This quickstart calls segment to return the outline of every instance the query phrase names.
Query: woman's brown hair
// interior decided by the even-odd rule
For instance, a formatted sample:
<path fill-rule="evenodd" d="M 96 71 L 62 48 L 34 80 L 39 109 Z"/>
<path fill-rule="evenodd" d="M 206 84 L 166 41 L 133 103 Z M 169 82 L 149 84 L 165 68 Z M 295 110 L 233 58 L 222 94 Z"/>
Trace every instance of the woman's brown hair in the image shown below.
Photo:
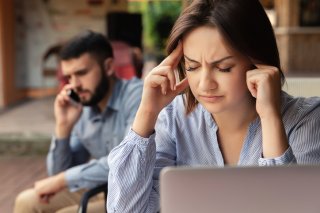
<path fill-rule="evenodd" d="M 184 10 L 176 21 L 169 37 L 167 45 L 167 52 L 170 54 L 176 47 L 181 39 L 189 32 L 194 29 L 203 26 L 209 26 L 216 27 L 223 36 L 226 41 L 236 50 L 247 56 L 255 63 L 265 64 L 277 67 L 281 73 L 282 82 L 284 82 L 284 76 L 281 70 L 278 50 L 274 33 L 272 26 L 266 14 L 264 9 L 258 0 L 194 0 L 189 7 Z M 185 95 L 186 100 L 185 102 L 187 115 L 193 110 L 197 104 L 197 101 L 189 88 L 187 88 Z M 181 80 L 186 77 L 184 66 L 184 59 L 182 58 L 178 66 L 179 79 Z"/>

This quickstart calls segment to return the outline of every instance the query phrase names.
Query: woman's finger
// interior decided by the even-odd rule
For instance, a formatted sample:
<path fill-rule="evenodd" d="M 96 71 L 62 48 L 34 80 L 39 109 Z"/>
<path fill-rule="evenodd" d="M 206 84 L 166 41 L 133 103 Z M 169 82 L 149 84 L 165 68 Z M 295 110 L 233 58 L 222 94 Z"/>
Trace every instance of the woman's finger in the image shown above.
<path fill-rule="evenodd" d="M 171 66 L 157 66 L 157 67 L 153 69 L 150 73 L 150 75 L 159 75 L 166 76 L 168 72 L 171 72 L 172 70 Z"/>
<path fill-rule="evenodd" d="M 170 70 L 167 74 L 167 76 L 169 80 L 171 90 L 175 90 L 176 84 L 176 77 L 174 71 L 175 70 Z"/>
<path fill-rule="evenodd" d="M 256 79 L 254 79 L 250 77 L 249 78 L 247 74 L 247 79 L 246 83 L 247 81 L 247 86 L 250 92 L 253 97 L 257 98 L 257 84 Z"/>
<path fill-rule="evenodd" d="M 160 87 L 161 85 L 161 90 L 163 95 L 166 95 L 168 90 L 169 85 L 169 81 L 167 77 L 161 84 Z"/>
<path fill-rule="evenodd" d="M 189 85 L 187 78 L 185 78 L 176 85 L 176 91 L 175 89 L 176 94 L 179 94 L 183 92 Z"/>
<path fill-rule="evenodd" d="M 160 75 L 168 78 L 169 82 L 169 83 L 171 90 L 174 90 L 176 82 L 176 79 L 175 74 L 171 67 L 169 66 L 160 66 L 158 67 L 151 72 L 150 75 Z"/>
<path fill-rule="evenodd" d="M 160 64 L 161 65 L 165 65 L 165 66 L 167 65 L 173 67 L 171 68 L 175 68 L 180 60 L 182 56 L 183 51 L 182 50 L 182 44 L 180 41 L 177 46 L 173 51 L 173 52 L 166 57 Z"/>
<path fill-rule="evenodd" d="M 281 86 L 280 73 L 278 68 L 273 66 L 259 64 L 255 64 L 256 68 L 257 69 L 249 70 L 247 73 L 247 86 L 249 90 L 252 95 L 253 96 L 257 98 L 258 90 L 259 88 L 263 88 L 268 90 L 269 91 L 270 91 L 276 88 L 280 90 Z"/>
<path fill-rule="evenodd" d="M 168 81 L 168 78 L 164 76 L 158 75 L 153 75 L 149 77 L 150 86 L 154 88 L 161 86 L 163 84 L 167 84 L 164 82 Z"/>
<path fill-rule="evenodd" d="M 253 64 L 259 69 L 269 70 L 278 71 L 279 69 L 277 67 L 263 64 Z"/>

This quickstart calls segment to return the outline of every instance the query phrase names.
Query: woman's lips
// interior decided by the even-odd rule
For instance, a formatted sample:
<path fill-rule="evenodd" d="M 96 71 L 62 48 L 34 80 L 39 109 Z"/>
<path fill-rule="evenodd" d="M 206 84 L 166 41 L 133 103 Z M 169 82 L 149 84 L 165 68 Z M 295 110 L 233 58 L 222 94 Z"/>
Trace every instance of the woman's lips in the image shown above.
<path fill-rule="evenodd" d="M 223 96 L 218 96 L 214 95 L 210 96 L 206 95 L 199 95 L 199 98 L 204 101 L 207 102 L 213 103 L 217 102 L 221 100 Z"/>

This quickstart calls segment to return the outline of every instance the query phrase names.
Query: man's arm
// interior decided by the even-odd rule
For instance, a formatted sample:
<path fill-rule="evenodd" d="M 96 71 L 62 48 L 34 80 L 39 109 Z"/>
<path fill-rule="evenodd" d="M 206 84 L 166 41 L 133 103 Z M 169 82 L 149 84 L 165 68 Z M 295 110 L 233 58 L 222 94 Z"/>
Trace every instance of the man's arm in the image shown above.
<path fill-rule="evenodd" d="M 43 179 L 35 182 L 35 191 L 37 192 L 39 199 L 41 203 L 49 203 L 52 196 L 53 196 L 58 192 L 65 188 L 66 184 L 64 174 L 62 171 L 60 174 Z"/>
<path fill-rule="evenodd" d="M 54 136 L 52 139 L 50 148 L 49 152 L 47 156 L 47 168 L 49 176 L 55 175 L 72 167 L 78 165 L 85 163 L 89 160 L 90 156 L 87 150 L 83 146 L 79 140 L 75 133 L 77 128 L 74 128 L 71 138 L 61 139 L 56 139 Z"/>
<path fill-rule="evenodd" d="M 80 189 L 90 189 L 100 185 L 106 183 L 108 178 L 109 168 L 107 161 L 108 155 L 107 155 L 97 160 L 95 159 L 87 163 L 73 167 L 67 170 L 66 169 L 65 176 L 66 184 L 68 187 L 70 191 L 76 191 Z"/>
<path fill-rule="evenodd" d="M 77 126 L 80 126 L 81 119 L 79 120 L 83 108 L 81 104 L 74 104 L 70 99 L 68 95 L 68 90 L 72 89 L 72 85 L 68 84 L 63 87 L 63 88 L 57 96 L 54 103 L 55 127 L 55 136 L 53 137 L 47 159 L 47 166 L 49 175 L 53 175 L 63 171 L 72 166 L 81 163 L 86 162 L 88 159 L 87 152 L 78 140 L 76 133 Z M 81 162 L 77 162 L 78 157 L 83 158 Z"/>
<path fill-rule="evenodd" d="M 97 186 L 107 182 L 108 178 L 109 168 L 107 161 L 108 156 L 109 152 L 106 155 L 98 159 L 92 160 L 88 163 L 82 162 L 82 165 L 75 166 L 66 170 L 65 175 L 67 185 L 71 191 L 75 191 L 79 189 L 85 188 L 89 189 Z M 117 130 L 119 134 L 115 141 L 115 139 L 110 139 L 112 146 L 117 146 L 122 140 L 127 131 L 129 130 L 132 123 L 141 100 L 142 88 L 142 81 L 135 79 L 127 84 L 125 88 L 118 94 L 122 99 L 122 103 L 121 116 L 118 117 L 118 119 L 122 119 L 122 123 L 124 126 Z M 81 130 L 80 125 L 75 128 Z M 66 161 L 70 161 L 70 159 L 66 159 Z M 108 137 L 109 135 L 103 136 Z M 81 125 L 82 120 L 80 120 Z M 83 151 L 80 153 L 83 154 Z"/>

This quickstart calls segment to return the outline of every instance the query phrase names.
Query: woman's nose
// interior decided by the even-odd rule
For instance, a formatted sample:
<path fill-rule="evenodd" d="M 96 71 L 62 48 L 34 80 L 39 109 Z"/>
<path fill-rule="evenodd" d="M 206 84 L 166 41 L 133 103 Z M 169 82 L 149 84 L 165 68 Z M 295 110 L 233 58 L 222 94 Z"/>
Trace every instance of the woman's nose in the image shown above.
<path fill-rule="evenodd" d="M 199 88 L 203 91 L 212 90 L 217 88 L 218 84 L 217 85 L 216 77 L 214 71 L 209 69 L 204 68 L 200 71 Z"/>

